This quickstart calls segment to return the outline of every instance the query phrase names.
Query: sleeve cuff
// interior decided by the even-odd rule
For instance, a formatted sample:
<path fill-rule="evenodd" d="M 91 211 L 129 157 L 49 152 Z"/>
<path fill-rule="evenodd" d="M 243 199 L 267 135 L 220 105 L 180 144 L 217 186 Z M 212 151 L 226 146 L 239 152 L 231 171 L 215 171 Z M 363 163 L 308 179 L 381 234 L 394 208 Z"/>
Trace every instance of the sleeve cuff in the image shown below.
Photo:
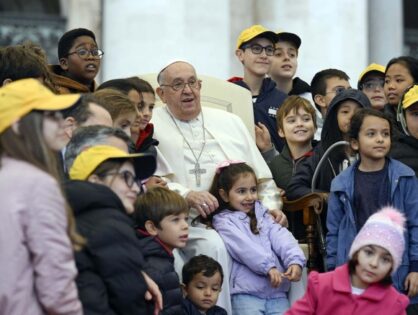
<path fill-rule="evenodd" d="M 418 261 L 410 261 L 409 272 L 418 272 Z"/>

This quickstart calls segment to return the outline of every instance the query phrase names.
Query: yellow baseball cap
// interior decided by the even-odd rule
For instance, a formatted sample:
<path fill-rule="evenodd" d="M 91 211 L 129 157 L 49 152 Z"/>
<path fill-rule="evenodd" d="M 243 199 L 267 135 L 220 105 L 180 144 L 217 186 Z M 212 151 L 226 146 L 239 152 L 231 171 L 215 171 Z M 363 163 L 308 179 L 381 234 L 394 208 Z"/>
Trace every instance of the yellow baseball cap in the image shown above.
<path fill-rule="evenodd" d="M 261 25 L 254 25 L 242 31 L 237 40 L 237 43 L 236 48 L 239 49 L 242 45 L 243 44 L 255 38 L 256 37 L 264 37 L 270 39 L 273 43 L 273 44 L 277 42 L 277 34 L 271 31 L 270 31 L 263 26 Z"/>
<path fill-rule="evenodd" d="M 418 85 L 414 85 L 413 87 L 409 89 L 403 98 L 402 106 L 404 110 L 405 109 L 418 102 Z"/>
<path fill-rule="evenodd" d="M 134 166 L 137 178 L 142 179 L 149 178 L 155 172 L 156 166 L 156 160 L 153 155 L 144 153 L 130 154 L 115 147 L 106 145 L 98 145 L 87 148 L 79 154 L 74 161 L 69 173 L 70 179 L 77 180 L 86 180 L 100 164 L 109 159 L 132 159 Z"/>
<path fill-rule="evenodd" d="M 38 80 L 30 78 L 14 81 L 0 88 L 0 133 L 33 110 L 50 111 L 55 111 L 64 109 L 73 106 L 79 99 L 81 94 L 56 95 L 38 81 Z"/>
<path fill-rule="evenodd" d="M 384 75 L 385 73 L 385 66 L 379 64 L 373 63 L 369 65 L 362 71 L 362 72 L 359 77 L 358 81 L 359 85 L 365 75 L 371 72 L 376 72 L 380 73 Z"/>

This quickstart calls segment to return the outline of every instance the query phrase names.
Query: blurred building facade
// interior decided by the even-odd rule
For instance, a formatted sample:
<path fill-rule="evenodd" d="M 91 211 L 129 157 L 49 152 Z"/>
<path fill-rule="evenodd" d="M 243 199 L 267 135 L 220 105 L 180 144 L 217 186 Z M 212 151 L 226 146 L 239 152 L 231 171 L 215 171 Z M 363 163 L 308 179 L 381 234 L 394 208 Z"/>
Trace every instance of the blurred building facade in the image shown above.
<path fill-rule="evenodd" d="M 160 71 L 163 65 L 175 59 L 185 59 L 194 64 L 199 73 L 224 78 L 242 75 L 242 67 L 234 56 L 236 38 L 243 29 L 253 24 L 261 24 L 275 31 L 283 30 L 297 33 L 303 39 L 300 50 L 298 75 L 308 82 L 317 71 L 327 68 L 337 68 L 346 71 L 351 78 L 352 86 L 356 85 L 358 75 L 366 65 L 374 61 L 385 65 L 390 58 L 405 54 L 418 57 L 418 2 L 413 0 L 369 0 L 365 1 L 351 0 L 293 0 L 147 0 L 0 0 L 0 46 L 20 43 L 27 39 L 39 44 L 47 51 L 51 64 L 56 62 L 57 41 L 66 30 L 78 27 L 90 28 L 96 35 L 100 46 L 105 51 L 99 81 L 120 77 Z"/>

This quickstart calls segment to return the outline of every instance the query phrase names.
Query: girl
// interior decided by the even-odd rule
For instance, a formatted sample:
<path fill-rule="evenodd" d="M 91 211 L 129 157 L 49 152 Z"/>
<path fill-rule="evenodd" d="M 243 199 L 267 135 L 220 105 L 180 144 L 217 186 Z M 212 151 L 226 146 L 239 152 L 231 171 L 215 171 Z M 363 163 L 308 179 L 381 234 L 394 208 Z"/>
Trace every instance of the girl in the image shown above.
<path fill-rule="evenodd" d="M 331 272 L 320 274 L 312 271 L 309 276 L 307 291 L 302 299 L 298 300 L 286 314 L 291 315 L 307 315 L 311 314 L 322 315 L 370 314 L 393 315 L 406 314 L 405 310 L 408 304 L 407 297 L 399 293 L 391 286 L 392 280 L 391 275 L 395 274 L 401 263 L 405 247 L 404 231 L 405 217 L 393 208 L 387 207 L 369 217 L 354 240 L 349 251 L 349 261 Z"/>
<path fill-rule="evenodd" d="M 70 237 L 76 250 L 82 244 L 82 240 L 74 234 L 71 218 L 66 209 L 65 202 L 58 183 L 58 169 L 55 155 L 63 147 L 66 140 L 63 130 L 62 117 L 58 111 L 72 106 L 80 99 L 79 95 L 56 96 L 36 79 L 23 79 L 6 85 L 0 89 L 0 271 L 0 309 L 2 314 L 69 314 L 77 315 L 82 313 L 75 283 L 76 271 Z"/>
<path fill-rule="evenodd" d="M 135 224 L 130 216 L 134 210 L 134 204 L 140 189 L 138 185 L 140 179 L 135 174 L 140 174 L 145 177 L 149 177 L 155 170 L 155 158 L 149 155 L 136 154 L 131 155 L 114 147 L 103 145 L 98 145 L 89 148 L 79 154 L 74 161 L 69 173 L 71 182 L 67 183 L 66 192 L 70 203 L 74 211 L 79 232 L 87 239 L 87 245 L 76 257 L 78 271 L 77 282 L 85 313 L 106 314 L 110 313 L 125 314 L 149 314 L 143 295 L 150 297 L 148 291 L 154 295 L 156 305 L 154 314 L 158 314 L 161 304 L 161 295 L 156 285 L 145 273 L 141 272 L 143 264 L 143 258 L 140 248 L 140 244 L 134 229 Z"/>
<path fill-rule="evenodd" d="M 303 253 L 291 233 L 285 228 L 280 225 L 276 224 L 266 208 L 258 201 L 256 176 L 252 168 L 240 161 L 225 161 L 218 166 L 210 191 L 217 199 L 219 203 L 219 208 L 214 214 L 212 222 L 213 226 L 221 236 L 232 259 L 231 284 L 231 297 L 233 314 L 245 315 L 250 314 L 283 314 L 289 307 L 287 295 L 290 285 L 289 281 L 300 281 L 302 269 L 306 261 Z"/>
<path fill-rule="evenodd" d="M 343 264 L 347 258 L 347 254 L 356 234 L 361 228 L 369 217 L 384 205 L 392 205 L 405 215 L 407 222 L 408 229 L 404 236 L 406 249 L 400 267 L 394 275 L 394 284 L 398 291 L 407 293 L 411 299 L 411 304 L 418 300 L 417 294 L 418 278 L 418 240 L 416 236 L 418 232 L 418 181 L 413 170 L 400 162 L 387 157 L 391 144 L 391 135 L 392 131 L 390 119 L 382 112 L 372 109 L 363 109 L 354 115 L 351 122 L 349 137 L 352 149 L 358 152 L 359 160 L 335 178 L 332 183 L 328 206 L 327 224 L 328 232 L 326 240 L 327 244 L 327 265 L 331 269 Z"/>
<path fill-rule="evenodd" d="M 391 59 L 386 67 L 385 75 L 384 92 L 388 102 L 383 111 L 390 116 L 396 128 L 395 130 L 395 136 L 402 132 L 401 124 L 396 123 L 396 109 L 405 90 L 410 86 L 418 82 L 418 60 L 409 56 L 403 56 Z"/>

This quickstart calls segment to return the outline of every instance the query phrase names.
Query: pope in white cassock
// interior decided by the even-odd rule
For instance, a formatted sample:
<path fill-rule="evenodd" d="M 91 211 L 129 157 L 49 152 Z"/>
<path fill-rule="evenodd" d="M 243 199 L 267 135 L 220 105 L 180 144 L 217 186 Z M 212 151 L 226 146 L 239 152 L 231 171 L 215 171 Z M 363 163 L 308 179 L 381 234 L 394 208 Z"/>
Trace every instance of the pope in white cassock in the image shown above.
<path fill-rule="evenodd" d="M 201 107 L 200 98 L 201 81 L 197 77 L 195 69 L 191 64 L 181 61 L 177 61 L 168 65 L 159 73 L 157 93 L 166 106 L 156 108 L 153 115 L 153 121 L 155 128 L 154 138 L 159 139 L 156 175 L 162 176 L 167 180 L 169 188 L 178 192 L 185 198 L 191 208 L 190 215 L 191 221 L 200 213 L 203 217 L 217 209 L 218 203 L 215 197 L 208 192 L 218 163 L 228 159 L 243 160 L 253 167 L 259 180 L 259 197 L 280 223 L 286 223 L 286 219 L 281 212 L 281 200 L 270 171 L 241 119 L 235 115 L 221 110 Z M 200 223 L 189 226 L 189 240 L 185 248 L 175 253 L 176 270 L 181 276 L 181 269 L 184 263 L 193 256 L 203 254 L 210 256 L 215 259 L 222 265 L 224 273 L 224 281 L 218 303 L 222 307 L 230 314 L 231 308 L 229 290 L 229 271 L 230 259 L 222 240 L 215 230 L 209 229 Z"/>

